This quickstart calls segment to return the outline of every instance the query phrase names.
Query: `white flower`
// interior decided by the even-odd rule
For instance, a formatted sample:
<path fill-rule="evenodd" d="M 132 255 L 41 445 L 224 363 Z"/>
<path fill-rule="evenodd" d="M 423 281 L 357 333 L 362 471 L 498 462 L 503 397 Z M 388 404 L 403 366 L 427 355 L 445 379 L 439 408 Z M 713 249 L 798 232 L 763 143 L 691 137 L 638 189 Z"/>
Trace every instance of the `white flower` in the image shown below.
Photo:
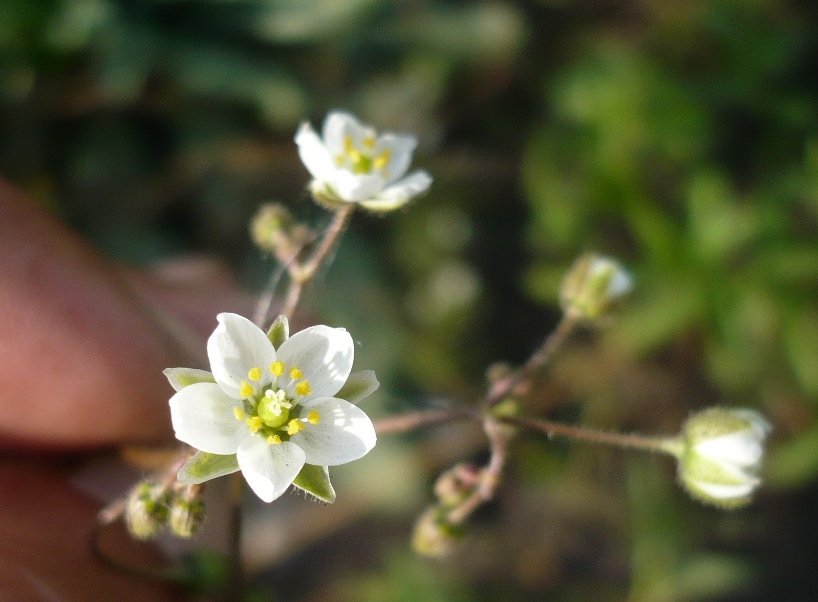
<path fill-rule="evenodd" d="M 764 453 L 764 442 L 771 429 L 769 422 L 757 411 L 749 409 L 738 409 L 732 410 L 713 408 L 694 415 L 687 423 L 683 432 L 684 444 L 680 454 L 679 472 L 681 480 L 691 494 L 707 502 L 726 507 L 735 507 L 748 502 L 752 494 L 761 483 L 759 473 Z"/>
<path fill-rule="evenodd" d="M 373 128 L 363 125 L 350 113 L 335 111 L 328 114 L 323 125 L 323 139 L 318 136 L 309 123 L 302 123 L 295 137 L 301 159 L 313 177 L 310 187 L 314 197 L 332 204 L 343 203 L 357 203 L 370 210 L 385 211 L 396 209 L 428 189 L 433 179 L 426 171 L 416 171 L 404 177 L 409 167 L 417 139 L 411 136 L 389 133 L 378 136 Z"/>
<path fill-rule="evenodd" d="M 235 314 L 223 313 L 218 316 L 219 325 L 209 339 L 207 347 L 214 382 L 197 382 L 180 388 L 170 401 L 172 424 L 178 439 L 202 451 L 226 456 L 236 454 L 238 465 L 251 488 L 265 503 L 274 500 L 286 490 L 306 464 L 328 466 L 343 464 L 362 457 L 375 446 L 376 436 L 372 423 L 363 411 L 349 402 L 333 397 L 347 381 L 353 362 L 353 342 L 347 330 L 319 325 L 301 331 L 284 341 L 276 350 L 265 333 L 247 319 Z"/>

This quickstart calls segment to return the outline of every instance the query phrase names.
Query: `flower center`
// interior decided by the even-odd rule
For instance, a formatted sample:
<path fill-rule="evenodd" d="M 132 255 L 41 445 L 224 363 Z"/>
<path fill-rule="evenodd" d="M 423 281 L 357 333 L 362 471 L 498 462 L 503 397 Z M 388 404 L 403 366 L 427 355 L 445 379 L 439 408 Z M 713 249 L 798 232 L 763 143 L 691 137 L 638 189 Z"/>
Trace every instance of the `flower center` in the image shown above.
<path fill-rule="evenodd" d="M 241 381 L 240 394 L 244 402 L 244 407 L 234 409 L 236 418 L 245 422 L 252 433 L 261 436 L 270 444 L 280 444 L 305 428 L 309 424 L 319 424 L 320 416 L 316 410 L 310 411 L 305 420 L 290 417 L 299 410 L 301 400 L 312 392 L 308 381 L 304 379 L 303 372 L 296 366 L 291 367 L 288 373 L 290 378 L 289 386 L 285 389 L 278 386 L 278 379 L 286 373 L 286 365 L 277 360 L 268 367 L 273 380 L 268 386 L 260 387 L 250 383 L 258 383 L 263 378 L 263 370 L 256 366 L 248 371 L 248 381 Z"/>
<path fill-rule="evenodd" d="M 362 148 L 356 147 L 351 136 L 344 137 L 344 150 L 342 154 L 337 155 L 335 159 L 338 167 L 342 167 L 346 166 L 353 174 L 360 175 L 370 174 L 373 170 L 381 173 L 382 177 L 389 178 L 389 173 L 383 170 L 388 165 L 391 158 L 391 151 L 388 149 L 383 150 L 379 155 L 373 156 L 372 152 L 375 146 L 375 140 L 370 137 L 365 138 L 362 143 Z"/>

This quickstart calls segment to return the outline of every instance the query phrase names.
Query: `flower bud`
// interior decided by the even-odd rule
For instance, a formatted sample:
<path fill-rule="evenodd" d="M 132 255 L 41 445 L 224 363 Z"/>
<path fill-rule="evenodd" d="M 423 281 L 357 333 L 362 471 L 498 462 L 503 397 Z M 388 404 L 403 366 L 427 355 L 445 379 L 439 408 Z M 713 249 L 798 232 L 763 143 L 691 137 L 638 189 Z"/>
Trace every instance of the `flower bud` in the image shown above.
<path fill-rule="evenodd" d="M 590 320 L 595 320 L 611 309 L 615 303 L 632 290 L 632 278 L 617 262 L 609 258 L 590 254 L 586 254 L 580 257 L 573 265 L 564 279 L 560 291 L 561 306 L 568 316 Z"/>
<path fill-rule="evenodd" d="M 310 238 L 310 234 L 305 225 L 297 223 L 288 209 L 281 204 L 269 203 L 261 206 L 251 222 L 250 229 L 253 242 L 262 250 L 270 253 L 282 260 L 287 261 L 293 257 Z"/>
<path fill-rule="evenodd" d="M 439 476 L 434 486 L 434 492 L 443 507 L 453 508 L 458 505 L 473 492 L 480 482 L 481 472 L 480 468 L 470 463 L 465 463 L 456 465 Z"/>
<path fill-rule="evenodd" d="M 165 525 L 168 516 L 167 497 L 165 489 L 154 483 L 142 481 L 129 494 L 126 504 L 124 516 L 125 522 L 130 533 L 136 539 L 145 540 L 155 537 Z"/>
<path fill-rule="evenodd" d="M 733 409 L 712 408 L 696 414 L 689 419 L 683 430 L 679 461 L 679 479 L 691 495 L 707 503 L 726 508 L 734 508 L 748 503 L 761 481 L 758 475 L 764 452 L 764 441 L 771 428 L 769 422 L 757 411 L 750 409 Z"/>
<path fill-rule="evenodd" d="M 172 498 L 169 507 L 169 525 L 172 532 L 179 537 L 188 538 L 198 531 L 204 520 L 204 503 L 201 496 L 203 489 L 202 485 L 179 485 L 179 489 Z"/>
<path fill-rule="evenodd" d="M 412 546 L 417 553 L 432 558 L 441 558 L 447 556 L 453 549 L 457 541 L 462 535 L 462 528 L 447 523 L 445 519 L 445 512 L 437 506 L 431 506 L 421 514 L 415 525 L 412 538 Z"/>

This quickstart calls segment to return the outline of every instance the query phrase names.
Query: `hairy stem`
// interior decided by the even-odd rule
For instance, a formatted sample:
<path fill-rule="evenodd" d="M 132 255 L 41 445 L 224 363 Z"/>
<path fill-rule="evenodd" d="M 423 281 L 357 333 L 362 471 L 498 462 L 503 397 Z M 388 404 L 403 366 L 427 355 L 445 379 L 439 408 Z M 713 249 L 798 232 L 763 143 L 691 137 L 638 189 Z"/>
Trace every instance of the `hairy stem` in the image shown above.
<path fill-rule="evenodd" d="M 376 433 L 380 435 L 407 432 L 423 427 L 460 420 L 479 417 L 473 411 L 460 409 L 452 410 L 430 410 L 414 412 L 396 416 L 391 416 L 378 419 L 373 422 Z"/>

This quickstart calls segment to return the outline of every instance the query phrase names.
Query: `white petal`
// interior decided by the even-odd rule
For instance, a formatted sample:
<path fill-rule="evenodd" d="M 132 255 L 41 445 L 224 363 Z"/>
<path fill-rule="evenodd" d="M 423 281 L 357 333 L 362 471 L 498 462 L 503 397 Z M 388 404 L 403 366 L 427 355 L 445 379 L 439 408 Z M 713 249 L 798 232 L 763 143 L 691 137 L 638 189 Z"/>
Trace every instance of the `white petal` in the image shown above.
<path fill-rule="evenodd" d="M 355 174 L 348 170 L 344 169 L 337 169 L 333 177 L 332 186 L 337 195 L 344 200 L 349 201 L 360 201 L 368 199 L 377 195 L 383 191 L 386 185 L 386 180 L 378 173 L 359 175 Z"/>
<path fill-rule="evenodd" d="M 353 362 L 354 346 L 351 336 L 345 329 L 318 325 L 303 330 L 293 335 L 281 345 L 278 351 L 278 359 L 284 363 L 286 368 L 284 377 L 278 382 L 282 388 L 287 388 L 290 382 L 288 372 L 293 367 L 299 368 L 311 387 L 311 397 L 330 397 L 339 391 L 350 374 Z"/>
<path fill-rule="evenodd" d="M 362 457 L 372 449 L 376 442 L 376 434 L 371 421 L 361 409 L 346 401 L 334 398 L 314 399 L 304 403 L 301 415 L 302 420 L 306 420 L 308 413 L 314 410 L 319 413 L 320 422 L 314 425 L 307 423 L 302 431 L 291 437 L 290 441 L 299 445 L 305 450 L 307 463 L 324 466 L 332 466 L 346 463 Z"/>
<path fill-rule="evenodd" d="M 709 497 L 719 500 L 727 500 L 743 498 L 751 494 L 761 481 L 755 479 L 751 479 L 744 483 L 733 485 L 725 485 L 717 484 L 701 481 L 691 481 L 691 486 L 700 490 Z"/>
<path fill-rule="evenodd" d="M 236 453 L 242 439 L 250 433 L 247 426 L 235 417 L 234 408 L 239 406 L 240 402 L 227 396 L 216 383 L 196 383 L 183 388 L 170 399 L 172 425 L 178 439 L 200 450 L 211 453 L 225 455 Z"/>
<path fill-rule="evenodd" d="M 239 390 L 242 381 L 248 381 L 248 371 L 255 367 L 261 368 L 263 376 L 257 387 L 270 382 L 269 365 L 276 360 L 275 350 L 264 332 L 249 320 L 236 314 L 223 313 L 216 316 L 220 324 L 208 340 L 207 349 L 212 372 L 217 382 L 227 394 L 236 399 L 240 398 Z"/>
<path fill-rule="evenodd" d="M 763 455 L 763 447 L 760 441 L 755 437 L 753 432 L 748 430 L 729 434 L 702 441 L 695 446 L 696 452 L 722 464 L 730 464 L 739 467 L 749 467 L 759 464 Z"/>
<path fill-rule="evenodd" d="M 364 137 L 371 132 L 366 128 L 350 113 L 339 111 L 334 111 L 329 113 L 325 119 L 323 126 L 323 141 L 328 153 L 331 158 L 344 153 L 345 148 L 344 144 L 344 140 L 348 135 L 352 140 L 354 145 L 359 147 Z"/>
<path fill-rule="evenodd" d="M 412 198 L 426 191 L 432 183 L 432 178 L 426 171 L 415 171 L 404 179 L 380 192 L 375 198 L 360 202 L 361 206 L 374 211 L 385 211 L 395 209 L 403 205 Z"/>
<path fill-rule="evenodd" d="M 305 462 L 305 455 L 302 449 L 290 442 L 286 442 L 279 444 L 268 444 L 263 438 L 256 436 L 250 436 L 243 441 L 237 452 L 237 459 L 243 475 L 251 488 L 261 500 L 269 503 L 284 493 L 303 467 Z"/>
<path fill-rule="evenodd" d="M 390 176 L 386 179 L 387 185 L 394 183 L 404 176 L 408 169 L 411 163 L 412 155 L 417 145 L 417 139 L 412 136 L 387 133 L 380 137 L 373 152 L 373 156 L 378 157 L 384 150 L 389 150 L 391 157 L 384 169 Z"/>
<path fill-rule="evenodd" d="M 298 147 L 299 154 L 302 161 L 313 177 L 317 180 L 326 182 L 331 180 L 335 169 L 330 156 L 322 141 L 314 131 L 309 123 L 304 122 L 301 125 L 295 137 L 295 141 Z"/>

